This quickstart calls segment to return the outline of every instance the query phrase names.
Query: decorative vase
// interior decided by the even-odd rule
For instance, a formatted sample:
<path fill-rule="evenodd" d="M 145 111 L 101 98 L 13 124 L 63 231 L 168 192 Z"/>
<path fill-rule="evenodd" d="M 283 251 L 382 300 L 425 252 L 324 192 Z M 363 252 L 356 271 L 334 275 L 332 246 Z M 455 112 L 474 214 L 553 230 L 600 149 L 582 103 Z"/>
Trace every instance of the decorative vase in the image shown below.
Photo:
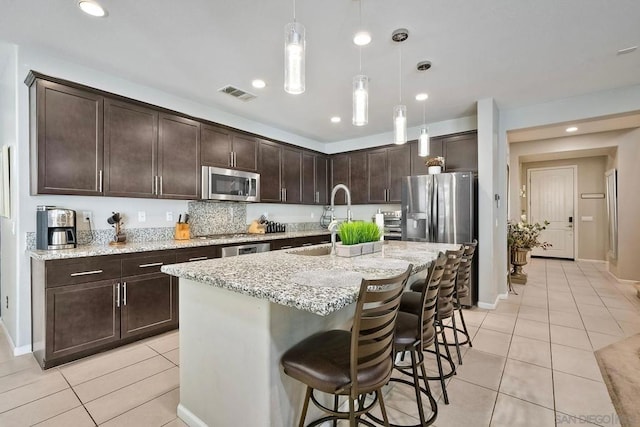
<path fill-rule="evenodd" d="M 532 249 L 524 248 L 511 248 L 511 264 L 513 265 L 513 269 L 511 273 L 511 282 L 521 284 L 526 284 L 527 280 L 527 274 L 523 272 L 522 267 L 527 264 L 527 254 Z"/>
<path fill-rule="evenodd" d="M 428 169 L 428 174 L 440 174 L 442 171 L 442 166 L 428 166 L 427 171 Z"/>

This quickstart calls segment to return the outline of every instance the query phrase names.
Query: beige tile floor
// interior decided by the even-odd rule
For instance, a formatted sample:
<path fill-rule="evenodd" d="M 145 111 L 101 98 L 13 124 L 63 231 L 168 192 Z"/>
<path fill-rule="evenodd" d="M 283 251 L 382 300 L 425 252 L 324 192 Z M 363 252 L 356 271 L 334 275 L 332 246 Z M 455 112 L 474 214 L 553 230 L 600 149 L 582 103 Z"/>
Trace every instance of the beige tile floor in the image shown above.
<path fill-rule="evenodd" d="M 526 286 L 515 286 L 519 295 L 511 295 L 494 311 L 475 309 L 465 311 L 465 317 L 474 339 L 472 349 L 464 348 L 463 361 L 456 376 L 446 383 L 451 405 L 443 405 L 439 386 L 432 382 L 432 389 L 439 400 L 439 413 L 435 426 L 522 426 L 619 425 L 592 351 L 640 331 L 640 302 L 632 285 L 618 283 L 605 272 L 603 264 L 534 259 L 526 268 L 530 278 Z M 0 426 L 178 426 L 185 425 L 175 416 L 179 396 L 179 370 L 178 332 L 173 332 L 45 371 L 40 370 L 31 355 L 12 357 L 5 335 L 0 331 Z M 386 401 L 392 422 L 408 424 L 417 423 L 410 389 L 398 386 L 387 388 Z M 430 361 L 428 369 L 433 370 L 435 365 Z"/>

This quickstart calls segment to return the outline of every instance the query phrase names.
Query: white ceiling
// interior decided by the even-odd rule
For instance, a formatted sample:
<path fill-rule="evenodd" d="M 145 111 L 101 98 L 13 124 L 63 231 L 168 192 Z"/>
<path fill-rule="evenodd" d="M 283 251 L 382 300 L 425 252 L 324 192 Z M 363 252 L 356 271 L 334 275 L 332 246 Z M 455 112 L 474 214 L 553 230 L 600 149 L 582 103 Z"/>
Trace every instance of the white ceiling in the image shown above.
<path fill-rule="evenodd" d="M 640 52 L 616 56 L 617 50 L 640 44 L 640 0 L 543 0 L 529 1 L 495 0 L 474 1 L 464 0 L 363 0 L 363 24 L 372 34 L 373 42 L 362 50 L 363 71 L 370 76 L 370 123 L 362 129 L 351 125 L 351 80 L 358 72 L 358 50 L 350 40 L 358 25 L 358 1 L 349 0 L 297 0 L 297 18 L 307 29 L 307 56 L 306 93 L 292 96 L 283 92 L 283 27 L 292 20 L 293 0 L 134 0 L 100 0 L 110 13 L 106 19 L 91 18 L 78 10 L 75 0 L 0 0 L 0 40 L 49 50 L 53 55 L 323 142 L 341 141 L 390 131 L 393 106 L 399 102 L 399 46 L 389 39 L 393 30 L 402 26 L 410 30 L 410 37 L 402 46 L 402 99 L 408 108 L 409 126 L 422 124 L 422 105 L 413 98 L 417 92 L 428 91 L 427 123 L 475 114 L 475 100 L 493 96 L 500 108 L 509 108 L 618 87 L 640 84 Z M 228 83 L 257 94 L 258 99 L 244 103 L 216 91 Z M 433 61 L 432 69 L 421 74 L 414 67 L 421 60 Z M 258 76 L 269 83 L 263 90 L 252 89 L 250 81 Z M 342 123 L 335 125 L 328 122 L 332 115 L 341 115 Z"/>

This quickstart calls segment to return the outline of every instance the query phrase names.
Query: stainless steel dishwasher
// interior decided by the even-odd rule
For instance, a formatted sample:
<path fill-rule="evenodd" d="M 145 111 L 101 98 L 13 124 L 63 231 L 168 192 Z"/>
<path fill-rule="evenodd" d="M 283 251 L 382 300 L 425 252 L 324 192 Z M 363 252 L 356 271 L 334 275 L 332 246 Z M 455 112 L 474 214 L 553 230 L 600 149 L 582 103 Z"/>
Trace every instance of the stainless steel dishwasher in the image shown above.
<path fill-rule="evenodd" d="M 258 253 L 270 251 L 270 243 L 256 243 L 254 244 L 250 244 L 235 246 L 223 247 L 221 250 L 221 257 L 228 257 L 241 255 Z"/>

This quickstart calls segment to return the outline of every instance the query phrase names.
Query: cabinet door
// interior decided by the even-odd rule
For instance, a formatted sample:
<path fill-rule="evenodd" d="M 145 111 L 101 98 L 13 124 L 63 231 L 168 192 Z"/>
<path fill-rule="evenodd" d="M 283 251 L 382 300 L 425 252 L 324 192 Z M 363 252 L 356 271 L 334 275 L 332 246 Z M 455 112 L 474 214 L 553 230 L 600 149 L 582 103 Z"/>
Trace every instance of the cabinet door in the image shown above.
<path fill-rule="evenodd" d="M 298 204 L 302 202 L 302 151 L 294 148 L 283 146 L 282 149 L 282 186 L 285 191 L 285 202 L 288 203 Z"/>
<path fill-rule="evenodd" d="M 350 156 L 347 154 L 340 154 L 332 156 L 331 161 L 331 187 L 331 191 L 337 184 L 345 184 L 348 188 L 350 184 L 349 180 L 350 174 Z M 346 204 L 346 196 L 344 192 L 336 193 L 334 204 L 338 205 L 342 205 Z M 328 195 L 329 203 L 331 202 L 330 197 L 330 190 Z"/>
<path fill-rule="evenodd" d="M 315 187 L 316 174 L 315 170 L 316 164 L 316 157 L 313 153 L 303 152 L 302 157 L 302 202 L 306 204 L 316 204 L 316 185 Z"/>
<path fill-rule="evenodd" d="M 158 197 L 169 199 L 184 199 L 193 200 L 199 198 L 200 178 L 200 124 L 195 121 L 178 116 L 161 114 L 159 120 L 158 169 L 159 180 Z"/>
<path fill-rule="evenodd" d="M 282 197 L 281 188 L 281 148 L 277 144 L 264 141 L 260 141 L 260 198 L 261 202 L 280 202 Z"/>
<path fill-rule="evenodd" d="M 368 203 L 368 193 L 367 154 L 365 150 L 360 152 L 356 152 L 350 153 L 350 184 L 349 188 L 351 193 L 352 204 L 361 204 Z"/>
<path fill-rule="evenodd" d="M 322 205 L 326 205 L 329 203 L 328 196 L 328 175 L 329 159 L 325 156 L 316 156 L 315 159 L 315 183 L 316 199 L 316 203 Z"/>
<path fill-rule="evenodd" d="M 445 170 L 448 172 L 473 171 L 477 171 L 478 167 L 477 136 L 476 132 L 468 134 L 458 135 L 448 137 L 443 139 L 443 148 L 445 160 Z"/>
<path fill-rule="evenodd" d="M 130 197 L 155 197 L 154 180 L 157 173 L 156 156 L 158 128 L 158 113 L 152 110 L 132 104 L 109 99 L 105 99 L 104 132 L 104 192 L 105 196 Z"/>
<path fill-rule="evenodd" d="M 232 135 L 228 130 L 207 125 L 201 125 L 201 157 L 202 165 L 208 166 L 225 167 L 231 167 Z"/>
<path fill-rule="evenodd" d="M 410 155 L 410 148 L 407 144 L 396 147 L 387 148 L 387 169 L 389 182 L 387 196 L 387 202 L 392 203 L 401 203 L 401 187 L 402 179 L 411 174 Z"/>
<path fill-rule="evenodd" d="M 33 124 L 37 123 L 35 131 L 32 135 L 33 153 L 37 153 L 37 165 L 32 165 L 32 194 L 102 195 L 101 180 L 100 176 L 103 166 L 103 97 L 87 91 L 71 88 L 52 82 L 39 80 L 32 88 L 32 105 L 36 106 L 35 112 L 36 116 L 31 118 Z"/>
<path fill-rule="evenodd" d="M 121 337 L 126 338 L 147 333 L 177 325 L 176 296 L 172 276 L 161 274 L 153 274 L 123 279 L 121 305 Z"/>
<path fill-rule="evenodd" d="M 387 168 L 387 149 L 381 149 L 366 152 L 367 157 L 368 171 L 368 188 L 367 193 L 369 203 L 385 203 L 387 200 L 387 191 L 389 187 L 389 182 Z"/>
<path fill-rule="evenodd" d="M 232 150 L 234 154 L 234 162 L 235 160 L 234 168 L 246 170 L 254 172 L 258 170 L 258 142 L 255 138 L 247 136 L 234 134 L 232 140 Z"/>
<path fill-rule="evenodd" d="M 45 364 L 48 365 L 51 360 L 107 345 L 120 339 L 120 309 L 118 305 L 118 292 L 119 286 L 116 279 L 75 285 L 63 286 L 46 289 L 46 333 Z"/>

